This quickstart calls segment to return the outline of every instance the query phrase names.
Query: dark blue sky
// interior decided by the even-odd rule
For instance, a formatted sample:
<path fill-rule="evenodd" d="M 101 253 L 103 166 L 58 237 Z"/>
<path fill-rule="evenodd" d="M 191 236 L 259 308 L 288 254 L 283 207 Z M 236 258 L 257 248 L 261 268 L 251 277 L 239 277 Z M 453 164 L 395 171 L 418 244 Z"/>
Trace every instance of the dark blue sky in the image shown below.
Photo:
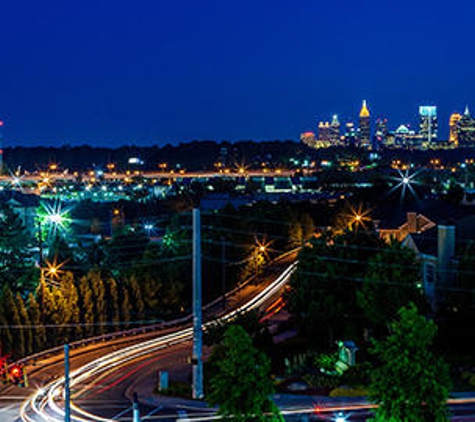
<path fill-rule="evenodd" d="M 356 118 L 362 100 L 367 98 L 372 114 L 388 116 L 390 128 L 414 120 L 418 105 L 426 103 L 438 105 L 441 133 L 446 136 L 448 115 L 470 104 L 475 112 L 474 41 L 475 2 L 471 0 L 452 2 L 433 0 L 362 1 L 280 0 L 60 0 L 15 0 L 2 2 L 0 13 L 0 118 L 5 121 L 4 136 L 6 145 L 53 145 L 86 143 L 108 146 L 136 143 L 142 145 L 203 139 L 223 140 L 256 139 L 298 139 L 300 131 L 315 130 L 316 122 L 337 113 L 343 121 Z"/>

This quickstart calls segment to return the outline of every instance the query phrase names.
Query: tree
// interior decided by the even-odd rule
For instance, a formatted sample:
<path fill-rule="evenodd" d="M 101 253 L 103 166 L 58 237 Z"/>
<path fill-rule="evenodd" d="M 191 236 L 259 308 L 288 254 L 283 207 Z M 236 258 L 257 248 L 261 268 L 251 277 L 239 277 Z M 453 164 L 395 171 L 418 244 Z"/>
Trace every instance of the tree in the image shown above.
<path fill-rule="evenodd" d="M 91 278 L 90 283 L 93 295 L 94 310 L 93 311 L 95 326 L 95 334 L 101 335 L 104 333 L 107 314 L 107 305 L 105 299 L 106 292 L 104 283 L 101 272 L 96 270 L 91 273 Z"/>
<path fill-rule="evenodd" d="M 307 213 L 303 213 L 300 219 L 300 224 L 302 228 L 303 239 L 306 241 L 312 238 L 315 233 L 315 224 L 311 216 Z"/>
<path fill-rule="evenodd" d="M 25 303 L 21 295 L 18 292 L 16 296 L 17 307 L 21 323 L 23 327 L 22 330 L 24 338 L 25 346 L 25 355 L 30 355 L 33 351 L 33 332 L 31 326 L 31 322 L 26 308 Z"/>
<path fill-rule="evenodd" d="M 12 350 L 13 344 L 13 336 L 11 331 L 9 328 L 9 324 L 4 314 L 3 305 L 4 304 L 0 303 L 0 353 L 4 354 L 8 353 Z"/>
<path fill-rule="evenodd" d="M 63 300 L 63 322 L 72 326 L 64 329 L 65 341 L 68 342 L 82 337 L 82 328 L 80 324 L 79 300 L 78 293 L 74 280 L 73 274 L 70 272 L 66 272 L 61 278 L 61 283 L 60 287 Z"/>
<path fill-rule="evenodd" d="M 121 284 L 121 291 L 122 295 L 121 300 L 121 311 L 122 321 L 123 323 L 122 330 L 128 328 L 131 320 L 131 311 L 132 307 L 130 303 L 130 297 L 127 285 L 123 284 Z"/>
<path fill-rule="evenodd" d="M 113 323 L 113 325 L 110 331 L 120 329 L 119 323 L 120 321 L 120 310 L 118 294 L 117 283 L 113 277 L 107 277 L 104 282 L 106 288 L 107 302 L 106 300 L 107 308 L 107 319 Z"/>
<path fill-rule="evenodd" d="M 273 384 L 270 374 L 270 361 L 267 356 L 253 347 L 251 338 L 241 326 L 236 325 L 228 327 L 223 342 L 214 351 L 211 359 L 212 363 L 216 368 L 210 380 L 210 386 L 209 403 L 219 406 L 219 413 L 226 418 L 231 418 L 235 421 L 251 421 L 282 420 L 278 410 L 271 397 L 274 391 Z"/>
<path fill-rule="evenodd" d="M 79 293 L 81 314 L 81 319 L 84 325 L 84 333 L 86 338 L 94 335 L 94 312 L 93 295 L 90 283 L 90 281 L 93 277 L 92 270 L 84 276 L 80 278 L 79 283 L 78 289 Z"/>
<path fill-rule="evenodd" d="M 28 252 L 28 242 L 30 238 L 20 217 L 5 201 L 0 204 L 0 288 L 8 282 L 13 288 L 20 287 L 16 285 L 20 279 L 19 275 L 24 269 L 30 255 Z"/>
<path fill-rule="evenodd" d="M 302 227 L 298 221 L 296 220 L 295 220 L 290 223 L 288 231 L 289 247 L 291 249 L 293 249 L 302 246 L 303 240 L 304 240 Z"/>
<path fill-rule="evenodd" d="M 35 352 L 37 352 L 44 349 L 46 342 L 46 338 L 45 329 L 42 323 L 41 317 L 42 317 L 41 311 L 37 301 L 33 293 L 30 293 L 27 300 L 28 308 L 28 313 L 31 325 L 34 327 L 33 332 L 33 342 L 34 340 L 33 348 Z"/>
<path fill-rule="evenodd" d="M 364 277 L 362 289 L 357 292 L 357 302 L 371 323 L 383 327 L 396 318 L 399 309 L 411 302 L 421 306 L 425 302 L 421 288 L 420 264 L 416 260 L 415 252 L 395 240 L 386 246 L 383 246 L 377 254 L 369 259 L 367 272 Z"/>
<path fill-rule="evenodd" d="M 331 348 L 336 339 L 355 335 L 361 322 L 359 318 L 349 318 L 361 312 L 356 305 L 356 298 L 357 292 L 361 285 L 360 281 L 364 276 L 368 261 L 381 248 L 383 243 L 376 234 L 362 230 L 355 232 L 350 232 L 340 235 L 327 234 L 318 238 L 313 238 L 300 250 L 297 270 L 293 275 L 290 282 L 290 289 L 286 294 L 290 311 L 301 319 L 303 328 L 310 340 L 326 341 Z"/>
<path fill-rule="evenodd" d="M 1 300 L 2 302 L 2 313 L 4 313 L 5 318 L 9 325 L 15 326 L 15 329 L 11 332 L 13 341 L 11 345 L 11 354 L 16 358 L 25 356 L 25 342 L 23 330 L 20 328 L 21 324 L 20 316 L 17 304 L 9 286 L 8 285 L 3 288 Z"/>
<path fill-rule="evenodd" d="M 244 313 L 239 312 L 230 320 L 225 321 L 219 320 L 207 326 L 203 338 L 204 344 L 210 346 L 216 345 L 222 342 L 225 334 L 228 328 L 233 325 L 238 325 L 245 329 L 246 333 L 250 336 L 254 347 L 265 353 L 270 353 L 273 349 L 274 345 L 272 337 L 266 325 L 261 323 L 261 319 L 264 315 L 263 311 L 256 310 L 252 310 Z"/>
<path fill-rule="evenodd" d="M 135 275 L 133 275 L 127 280 L 128 288 L 129 286 L 130 297 L 132 305 L 133 313 L 134 318 L 136 321 L 144 319 L 144 313 L 145 307 L 144 302 L 142 298 L 142 292 L 139 284 Z"/>
<path fill-rule="evenodd" d="M 428 321 L 424 316 L 419 314 L 415 305 L 411 303 L 399 310 L 399 319 L 391 324 L 391 333 L 386 339 L 378 341 L 373 340 L 373 348 L 369 351 L 380 361 L 373 370 L 370 388 L 370 399 L 379 406 L 375 411 L 375 421 L 437 422 L 444 422 L 449 420 L 447 414 L 447 399 L 449 394 L 450 382 L 447 364 L 429 349 L 437 333 L 437 327 L 433 321 Z"/>

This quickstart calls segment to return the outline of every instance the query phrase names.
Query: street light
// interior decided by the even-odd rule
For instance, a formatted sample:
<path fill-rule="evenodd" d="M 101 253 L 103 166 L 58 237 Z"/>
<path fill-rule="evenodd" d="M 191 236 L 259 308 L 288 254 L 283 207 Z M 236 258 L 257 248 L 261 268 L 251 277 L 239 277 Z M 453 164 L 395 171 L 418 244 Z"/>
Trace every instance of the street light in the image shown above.
<path fill-rule="evenodd" d="M 364 229 L 366 228 L 365 222 L 371 221 L 369 214 L 371 210 L 364 210 L 362 205 L 360 204 L 357 209 L 350 207 L 350 212 L 348 226 L 348 230 L 353 230 L 354 227 L 356 231 L 360 226 Z"/>
<path fill-rule="evenodd" d="M 52 204 L 46 203 L 41 203 L 41 209 L 38 210 L 38 216 L 39 224 L 45 223 L 48 235 L 55 235 L 59 231 L 66 231 L 71 222 L 71 218 L 69 216 L 69 208 L 63 208 L 60 202 L 56 200 L 56 202 Z"/>
<path fill-rule="evenodd" d="M 152 231 L 154 227 L 153 224 L 146 224 L 145 223 L 144 228 L 147 232 L 149 238 L 150 238 L 151 232 Z"/>
<path fill-rule="evenodd" d="M 57 279 L 58 279 L 61 272 L 61 269 L 66 262 L 64 262 L 57 264 L 55 259 L 52 263 L 46 260 L 46 267 L 40 267 L 40 278 L 42 283 L 47 282 L 56 286 L 58 285 Z"/>
<path fill-rule="evenodd" d="M 268 249 L 271 243 L 264 240 L 260 241 L 261 240 L 256 239 L 256 245 L 254 246 L 253 259 L 255 260 L 256 270 L 255 280 L 255 284 L 257 284 L 259 276 L 259 272 L 260 266 L 262 266 L 268 258 Z"/>

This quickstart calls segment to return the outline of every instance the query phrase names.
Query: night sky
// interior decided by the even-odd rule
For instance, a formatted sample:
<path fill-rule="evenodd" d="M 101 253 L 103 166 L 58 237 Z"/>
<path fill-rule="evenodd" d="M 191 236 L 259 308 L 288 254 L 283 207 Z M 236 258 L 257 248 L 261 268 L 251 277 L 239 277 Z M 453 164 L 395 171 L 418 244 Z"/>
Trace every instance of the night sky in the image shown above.
<path fill-rule="evenodd" d="M 4 144 L 9 145 L 36 145 L 89 144 L 114 147 L 126 144 L 152 145 L 204 139 L 237 141 L 242 139 L 269 140 L 298 139 L 301 131 L 316 130 L 317 120 L 329 120 L 335 112 L 343 122 L 356 118 L 363 99 L 367 100 L 373 116 L 386 115 L 391 130 L 403 123 L 416 122 L 417 106 L 424 104 L 437 104 L 442 137 L 447 136 L 449 114 L 454 111 L 462 112 L 467 102 L 475 110 L 475 1 L 399 0 L 395 1 L 315 0 L 134 0 L 3 0 L 0 9 L 0 119 L 4 120 Z"/>

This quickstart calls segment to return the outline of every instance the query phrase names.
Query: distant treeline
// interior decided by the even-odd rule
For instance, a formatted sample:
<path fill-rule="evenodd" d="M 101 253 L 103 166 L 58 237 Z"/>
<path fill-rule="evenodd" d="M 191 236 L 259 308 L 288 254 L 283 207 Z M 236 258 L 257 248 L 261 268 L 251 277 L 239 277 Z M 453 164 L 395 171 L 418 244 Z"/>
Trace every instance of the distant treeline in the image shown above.
<path fill-rule="evenodd" d="M 369 160 L 370 151 L 351 147 L 337 147 L 315 150 L 299 142 L 290 140 L 278 141 L 248 141 L 234 142 L 194 141 L 177 145 L 153 146 L 147 147 L 130 145 L 117 148 L 96 147 L 88 145 L 76 146 L 64 145 L 60 147 L 13 147 L 5 148 L 4 153 L 5 169 L 12 171 L 18 168 L 29 171 L 46 169 L 52 163 L 58 164 L 59 169 L 82 170 L 94 167 L 106 169 L 107 164 L 114 163 L 117 170 L 138 168 L 148 171 L 159 169 L 160 163 L 166 163 L 169 169 L 182 168 L 189 171 L 214 169 L 217 162 L 227 167 L 248 166 L 259 168 L 263 164 L 271 166 L 299 166 L 305 160 L 319 160 L 350 159 Z M 378 152 L 385 162 L 389 162 L 394 159 L 400 159 L 408 162 L 426 164 L 433 158 L 441 159 L 444 164 L 454 164 L 469 159 L 475 159 L 475 148 L 461 148 L 450 150 L 382 150 Z M 144 164 L 130 164 L 128 160 L 133 157 L 139 158 Z"/>
<path fill-rule="evenodd" d="M 288 161 L 288 157 L 299 156 L 312 151 L 301 143 L 290 141 L 268 141 L 264 142 L 244 141 L 233 143 L 224 141 L 219 143 L 212 141 L 194 141 L 173 146 L 169 144 L 161 147 L 157 145 L 145 147 L 131 145 L 115 148 L 94 147 L 89 145 L 75 146 L 65 145 L 61 147 L 21 147 L 5 148 L 4 153 L 5 164 L 8 169 L 13 170 L 20 166 L 25 170 L 32 171 L 45 168 L 54 163 L 58 164 L 61 169 L 79 170 L 95 166 L 106 168 L 107 164 L 113 163 L 117 166 L 118 170 L 133 167 L 128 162 L 129 158 L 136 157 L 145 163 L 135 167 L 147 170 L 157 170 L 160 163 L 167 163 L 169 169 L 175 169 L 178 165 L 186 170 L 213 169 L 215 163 L 220 162 L 227 166 L 244 165 L 250 165 L 265 162 L 271 164 L 282 164 Z"/>

